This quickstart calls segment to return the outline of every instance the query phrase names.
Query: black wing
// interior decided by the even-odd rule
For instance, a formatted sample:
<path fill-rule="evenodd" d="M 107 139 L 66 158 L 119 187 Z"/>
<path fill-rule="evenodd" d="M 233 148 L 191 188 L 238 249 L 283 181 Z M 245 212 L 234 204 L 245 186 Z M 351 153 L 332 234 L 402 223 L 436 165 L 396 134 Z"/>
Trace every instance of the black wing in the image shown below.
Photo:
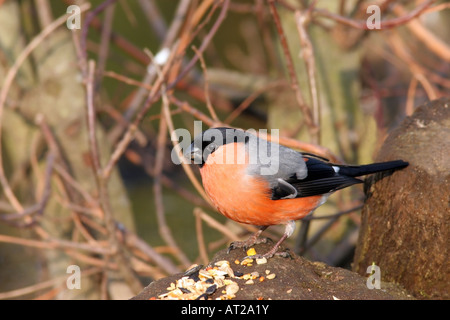
<path fill-rule="evenodd" d="M 308 175 L 305 179 L 299 180 L 294 176 L 284 181 L 286 182 L 273 188 L 272 199 L 275 200 L 281 199 L 306 197 L 310 196 L 321 195 L 335 191 L 358 183 L 362 183 L 363 181 L 350 176 L 344 175 L 339 173 L 340 167 L 304 154 L 304 158 L 307 168 Z M 295 195 L 289 188 L 286 188 L 286 183 L 290 184 L 293 188 L 297 191 Z"/>
<path fill-rule="evenodd" d="M 399 160 L 356 166 L 335 165 L 323 160 L 327 160 L 308 154 L 303 154 L 304 160 L 306 164 L 308 174 L 305 179 L 296 179 L 295 175 L 285 180 L 277 186 L 273 188 L 272 198 L 273 200 L 304 197 L 319 195 L 330 193 L 357 183 L 362 183 L 363 181 L 354 177 L 385 171 L 390 171 L 400 169 L 409 165 L 406 161 Z M 292 186 L 292 188 L 287 186 L 288 185 Z M 293 191 L 295 188 L 296 192 Z"/>

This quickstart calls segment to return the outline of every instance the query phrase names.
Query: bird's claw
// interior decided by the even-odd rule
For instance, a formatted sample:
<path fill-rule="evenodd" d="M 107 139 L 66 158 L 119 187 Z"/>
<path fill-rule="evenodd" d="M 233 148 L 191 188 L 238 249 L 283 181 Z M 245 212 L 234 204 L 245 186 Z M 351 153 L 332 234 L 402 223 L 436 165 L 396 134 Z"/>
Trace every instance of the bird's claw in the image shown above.
<path fill-rule="evenodd" d="M 227 250 L 227 254 L 229 254 L 231 251 L 232 250 L 239 248 L 241 248 L 245 251 L 255 244 L 266 243 L 273 240 L 269 239 L 271 238 L 262 237 L 264 238 L 253 239 L 251 237 L 245 241 L 235 241 L 231 243 Z"/>
<path fill-rule="evenodd" d="M 273 257 L 274 256 L 279 256 L 285 258 L 291 258 L 292 260 L 292 257 L 289 251 L 274 252 L 273 253 L 271 249 L 270 251 L 264 254 L 259 254 L 251 255 L 244 257 L 244 261 L 246 259 L 252 259 L 256 260 L 265 258 L 268 259 Z"/>

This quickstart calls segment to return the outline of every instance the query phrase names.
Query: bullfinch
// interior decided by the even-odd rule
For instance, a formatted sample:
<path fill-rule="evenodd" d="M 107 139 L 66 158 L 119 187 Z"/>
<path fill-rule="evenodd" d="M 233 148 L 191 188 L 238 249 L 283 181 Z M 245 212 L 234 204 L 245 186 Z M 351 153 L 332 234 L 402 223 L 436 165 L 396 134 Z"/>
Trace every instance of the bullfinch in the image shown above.
<path fill-rule="evenodd" d="M 254 132 L 225 127 L 209 128 L 196 136 L 183 155 L 199 166 L 204 188 L 212 203 L 219 212 L 228 218 L 241 223 L 259 226 L 259 230 L 246 241 L 234 241 L 228 249 L 247 248 L 258 242 L 258 237 L 269 226 L 282 224 L 286 225 L 284 234 L 271 250 L 264 254 L 255 255 L 249 258 L 269 258 L 276 254 L 280 244 L 294 232 L 295 221 L 303 218 L 311 213 L 319 206 L 335 191 L 364 181 L 356 177 L 383 171 L 405 168 L 409 163 L 400 160 L 356 166 L 332 164 L 325 159 L 308 153 L 302 153 L 276 143 L 258 137 Z"/>

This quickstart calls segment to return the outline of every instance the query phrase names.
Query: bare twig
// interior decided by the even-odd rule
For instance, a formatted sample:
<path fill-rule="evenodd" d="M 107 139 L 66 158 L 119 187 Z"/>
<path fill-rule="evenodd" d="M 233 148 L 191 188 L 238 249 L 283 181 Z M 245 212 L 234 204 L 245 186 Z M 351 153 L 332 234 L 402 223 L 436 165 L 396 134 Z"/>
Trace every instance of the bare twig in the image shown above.
<path fill-rule="evenodd" d="M 37 204 L 30 207 L 20 212 L 12 214 L 8 214 L 0 215 L 0 220 L 6 221 L 10 221 L 25 218 L 23 217 L 29 216 L 36 213 L 40 215 L 42 214 L 45 208 L 50 197 L 51 189 L 51 179 L 53 168 L 53 164 L 55 159 L 55 155 L 51 152 L 47 155 L 47 166 L 45 172 L 44 180 L 45 182 L 44 187 L 44 191 L 39 202 Z M 27 225 L 30 225 L 34 223 L 34 220 L 32 220 L 27 222 Z"/>
<path fill-rule="evenodd" d="M 150 25 L 154 31 L 157 36 L 161 41 L 165 38 L 167 26 L 154 0 L 138 0 L 138 3 L 146 17 Z"/>
<path fill-rule="evenodd" d="M 188 267 L 191 263 L 177 245 L 167 224 L 165 217 L 163 199 L 160 179 L 160 175 L 162 171 L 164 151 L 166 146 L 167 128 L 167 123 L 165 117 L 161 117 L 159 124 L 158 144 L 157 149 L 155 168 L 155 172 L 153 188 L 155 197 L 155 203 L 158 223 L 160 235 L 165 241 L 169 245 L 177 251 L 177 255 L 185 267 Z"/>
<path fill-rule="evenodd" d="M 275 4 L 275 0 L 270 0 L 268 1 L 274 22 L 276 26 L 280 41 L 283 51 L 285 57 L 286 67 L 288 71 L 292 89 L 294 90 L 297 102 L 302 113 L 304 117 L 304 120 L 312 137 L 315 136 L 317 129 L 318 129 L 315 124 L 309 107 L 306 103 L 299 86 L 298 80 L 297 78 L 293 61 L 280 19 Z"/>
<path fill-rule="evenodd" d="M 315 63 L 314 49 L 307 31 L 307 25 L 310 20 L 310 15 L 311 11 L 309 9 L 304 12 L 298 11 L 295 12 L 296 23 L 301 46 L 301 55 L 304 61 L 308 75 L 308 79 L 312 104 L 312 120 L 317 129 L 314 133 L 312 142 L 320 144 L 320 102 L 318 89 L 317 85 L 316 62 Z M 314 8 L 312 4 L 310 8 Z"/>
<path fill-rule="evenodd" d="M 111 254 L 112 250 L 107 246 L 101 247 L 97 245 L 92 245 L 85 243 L 81 243 L 59 239 L 54 238 L 45 240 L 35 240 L 27 239 L 5 235 L 0 235 L 0 242 L 15 244 L 32 247 L 43 249 L 73 249 L 85 251 L 98 254 L 107 255 Z"/>
<path fill-rule="evenodd" d="M 226 16 L 230 0 L 224 0 L 223 3 L 222 8 L 214 24 L 208 33 L 204 38 L 199 48 L 197 49 L 199 53 L 205 52 L 204 51 L 210 42 L 220 26 L 224 20 Z M 177 78 L 167 86 L 167 91 L 171 90 L 181 79 L 185 77 L 199 59 L 199 55 L 197 53 L 189 62 L 179 74 Z"/>
<path fill-rule="evenodd" d="M 144 241 L 135 234 L 122 227 L 121 231 L 124 235 L 125 242 L 128 247 L 132 248 L 136 248 L 142 252 L 164 271 L 170 274 L 174 274 L 180 272 L 180 269 L 172 263 L 172 261 L 159 254 L 159 253 Z"/>
<path fill-rule="evenodd" d="M 385 20 L 380 22 L 380 30 L 391 29 L 407 23 L 419 16 L 427 10 L 436 0 L 429 0 L 424 2 L 408 14 L 406 14 L 403 16 L 389 20 Z M 370 30 L 367 25 L 367 21 L 358 21 L 332 13 L 325 9 L 314 8 L 314 14 L 320 16 L 326 17 L 335 21 L 352 27 L 358 29 L 366 30 Z"/>
<path fill-rule="evenodd" d="M 342 211 L 332 215 L 324 216 L 323 219 L 331 219 L 323 226 L 306 242 L 306 234 L 302 236 L 301 231 L 300 233 L 295 246 L 294 251 L 295 252 L 301 255 L 311 248 L 322 236 L 341 216 L 361 209 L 363 205 L 359 205 L 350 209 Z M 302 228 L 304 223 L 308 223 L 314 219 L 321 219 L 322 217 L 309 217 L 302 219 Z"/>
<path fill-rule="evenodd" d="M 179 32 L 185 20 L 191 1 L 189 0 L 183 0 L 178 3 L 177 9 L 175 13 L 175 18 L 167 31 L 164 41 L 161 46 L 160 51 L 170 48 L 175 49 L 174 45 L 176 38 L 176 36 Z M 129 107 L 124 116 L 127 119 L 131 119 L 138 109 L 144 99 L 146 94 L 148 94 L 147 90 L 139 89 L 136 94 L 134 98 L 129 105 Z M 144 85 L 148 85 L 155 79 L 156 75 L 156 69 L 151 69 L 151 72 L 147 72 L 142 82 Z M 154 6 L 154 3 L 149 3 L 143 4 L 144 1 L 140 1 L 141 6 L 145 7 L 150 6 Z M 157 15 L 154 10 L 151 15 Z M 155 25 L 155 21 L 152 19 L 152 25 Z M 166 30 L 160 30 L 162 31 L 166 32 Z M 163 26 L 160 23 L 159 26 Z"/>
<path fill-rule="evenodd" d="M 201 259 L 203 264 L 205 264 L 205 265 L 209 263 L 209 260 L 207 251 L 204 239 L 202 224 L 202 220 L 200 216 L 198 215 L 198 211 L 194 210 L 195 220 L 196 232 L 197 240 L 200 256 Z"/>
<path fill-rule="evenodd" d="M 194 209 L 194 214 L 199 217 L 204 221 L 211 227 L 217 230 L 227 237 L 229 240 L 234 241 L 239 240 L 239 237 L 235 234 L 228 228 L 217 221 L 210 216 L 201 209 L 197 207 L 197 208 Z"/>
<path fill-rule="evenodd" d="M 105 178 L 108 178 L 110 174 L 112 169 L 115 165 L 120 157 L 125 151 L 129 144 L 135 136 L 134 134 L 147 111 L 149 110 L 153 103 L 159 97 L 158 93 L 163 83 L 165 75 L 168 71 L 173 61 L 174 57 L 175 48 L 178 46 L 175 44 L 165 64 L 160 77 L 158 77 L 149 94 L 145 104 L 141 109 L 132 123 L 128 125 L 128 127 L 124 135 L 117 145 L 116 149 L 113 153 L 113 155 L 108 161 L 105 167 L 106 170 L 103 173 Z"/>
<path fill-rule="evenodd" d="M 95 69 L 95 63 L 92 59 L 91 61 L 89 61 L 86 80 L 86 101 L 87 111 L 88 137 L 91 156 L 91 161 L 93 165 L 94 173 L 98 185 L 101 185 L 100 181 L 102 174 L 102 170 L 100 162 L 100 156 L 96 134 L 96 113 L 94 105 L 94 100 L 95 92 L 94 83 L 95 79 L 94 75 Z"/>
<path fill-rule="evenodd" d="M 406 103 L 405 112 L 407 116 L 411 116 L 413 114 L 414 108 L 414 100 L 418 82 L 417 78 L 413 77 L 410 82 L 410 84 L 408 88 L 407 99 Z"/>
<path fill-rule="evenodd" d="M 67 19 L 67 15 L 65 14 L 54 21 L 43 30 L 31 41 L 17 57 L 13 65 L 9 70 L 4 79 L 0 94 L 0 182 L 6 196 L 11 204 L 17 212 L 21 212 L 23 208 L 11 189 L 5 175 L 3 165 L 3 159 L 1 141 L 2 141 L 1 134 L 2 134 L 1 125 L 3 121 L 3 111 L 8 93 L 15 77 L 20 67 L 35 48 L 47 37 L 60 26 L 65 23 Z M 85 12 L 91 5 L 87 3 L 79 7 L 81 12 Z"/>
<path fill-rule="evenodd" d="M 224 123 L 229 124 L 232 122 L 250 106 L 252 102 L 256 99 L 262 94 L 272 89 L 280 87 L 286 86 L 287 82 L 284 80 L 279 80 L 281 81 L 277 81 L 270 83 L 255 91 L 244 100 L 224 121 Z"/>
<path fill-rule="evenodd" d="M 390 44 L 396 54 L 400 57 L 402 61 L 407 61 L 410 71 L 413 75 L 421 84 L 425 90 L 430 100 L 433 100 L 437 98 L 437 91 L 425 75 L 424 76 L 423 68 L 419 66 L 411 54 L 409 54 L 402 39 L 395 33 L 392 33 L 388 38 Z"/>
<path fill-rule="evenodd" d="M 143 288 L 134 273 L 127 258 L 126 260 L 124 249 L 118 240 L 116 234 L 116 226 L 110 205 L 107 187 L 107 180 L 103 176 L 100 161 L 100 157 L 96 135 L 96 120 L 94 104 L 94 81 L 95 63 L 91 60 L 88 65 L 85 82 L 86 82 L 86 102 L 87 112 L 88 136 L 93 166 L 93 168 L 99 194 L 100 204 L 104 214 L 105 224 L 107 228 L 110 246 L 118 263 L 120 272 L 122 276 L 133 291 L 137 293 Z M 105 260 L 111 257 L 105 256 Z"/>
<path fill-rule="evenodd" d="M 81 49 L 82 58 L 81 61 L 86 61 L 87 63 L 87 39 L 89 28 L 92 22 L 96 16 L 115 2 L 118 0 L 106 0 L 103 2 L 93 10 L 89 12 L 86 16 L 81 30 L 82 30 L 80 43 Z"/>
<path fill-rule="evenodd" d="M 61 286 L 66 283 L 67 279 L 67 273 L 66 275 L 61 276 L 29 286 L 5 292 L 0 292 L 0 300 L 7 299 L 12 299 L 17 298 L 51 287 Z M 101 269 L 95 267 L 87 269 L 83 270 L 81 277 L 88 277 L 95 274 L 101 272 Z"/>
<path fill-rule="evenodd" d="M 115 2 L 108 7 L 106 9 L 105 13 L 105 17 L 102 30 L 100 46 L 99 47 L 96 75 L 95 89 L 97 92 L 102 81 L 103 74 L 107 60 L 109 51 L 111 34 L 112 30 L 112 26 L 115 9 Z"/>
<path fill-rule="evenodd" d="M 50 25 L 53 20 L 53 18 L 50 5 L 49 0 L 35 0 L 39 21 L 41 28 L 42 29 L 43 29 L 49 25 Z"/>
<path fill-rule="evenodd" d="M 450 62 L 450 46 L 446 43 L 440 39 L 426 28 L 425 28 L 419 20 L 415 19 L 407 22 L 406 26 L 415 36 L 427 46 L 427 48 L 445 61 Z M 399 16 L 406 16 L 406 11 L 402 6 L 397 4 L 393 8 L 393 12 Z M 428 1 L 423 4 L 424 8 L 428 8 L 428 7 L 433 1 Z M 424 4 L 428 4 L 429 5 L 425 7 Z"/>
<path fill-rule="evenodd" d="M 195 54 L 199 56 L 199 59 L 203 70 L 204 88 L 205 95 L 206 99 L 206 105 L 210 113 L 213 120 L 217 122 L 219 122 L 219 120 L 215 111 L 211 103 L 210 97 L 209 94 L 209 85 L 207 71 L 205 62 L 202 55 L 199 51 L 194 45 L 192 48 L 194 50 Z"/>

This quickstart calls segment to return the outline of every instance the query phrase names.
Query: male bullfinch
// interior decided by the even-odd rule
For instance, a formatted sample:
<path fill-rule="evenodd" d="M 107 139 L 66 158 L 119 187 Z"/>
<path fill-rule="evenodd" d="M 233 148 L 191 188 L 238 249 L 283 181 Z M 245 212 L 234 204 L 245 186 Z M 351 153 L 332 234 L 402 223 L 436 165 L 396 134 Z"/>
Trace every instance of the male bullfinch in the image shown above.
<path fill-rule="evenodd" d="M 287 147 L 263 139 L 250 132 L 231 128 L 222 127 L 208 129 L 197 136 L 184 154 L 193 162 L 199 165 L 204 188 L 212 203 L 221 214 L 237 222 L 259 226 L 259 230 L 246 241 L 236 241 L 231 244 L 229 250 L 236 248 L 247 248 L 258 242 L 259 236 L 268 226 L 282 224 L 287 225 L 284 234 L 271 250 L 262 255 L 251 256 L 253 258 L 269 258 L 276 254 L 280 244 L 294 232 L 295 221 L 305 217 L 326 201 L 329 195 L 335 191 L 363 181 L 356 177 L 383 171 L 404 168 L 409 164 L 401 160 L 357 166 L 349 166 L 333 164 L 320 157 L 305 153 L 301 153 Z"/>

